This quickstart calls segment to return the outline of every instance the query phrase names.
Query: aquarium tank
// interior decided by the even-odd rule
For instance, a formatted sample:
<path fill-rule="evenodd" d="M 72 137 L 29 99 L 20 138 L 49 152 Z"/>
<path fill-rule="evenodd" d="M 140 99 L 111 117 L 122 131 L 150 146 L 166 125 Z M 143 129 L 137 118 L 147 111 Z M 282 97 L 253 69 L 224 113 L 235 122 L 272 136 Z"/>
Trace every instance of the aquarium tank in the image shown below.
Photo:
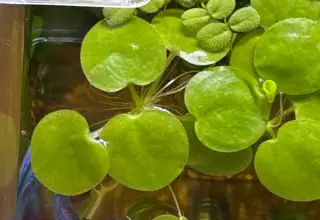
<path fill-rule="evenodd" d="M 1 175 L 1 187 L 12 174 L 10 185 L 16 190 L 13 200 L 15 204 L 12 218 L 0 216 L 4 220 L 320 220 L 320 0 L 181 0 L 115 1 L 111 4 L 74 2 L 69 0 L 58 4 L 25 2 L 28 6 L 7 6 L 21 7 L 24 30 L 19 34 L 25 45 L 17 46 L 23 59 L 21 71 L 9 76 L 18 78 L 17 90 L 2 95 L 18 101 L 19 124 L 5 113 L 0 113 L 0 136 L 4 145 L 20 146 L 0 149 L 17 149 L 0 151 L 4 159 L 0 163 L 8 171 Z M 5 166 L 11 161 L 17 161 L 15 166 Z M 0 55 L 5 60 L 7 55 L 1 50 Z M 16 94 L 22 100 L 12 98 Z M 4 17 L 0 23 L 6 24 Z"/>

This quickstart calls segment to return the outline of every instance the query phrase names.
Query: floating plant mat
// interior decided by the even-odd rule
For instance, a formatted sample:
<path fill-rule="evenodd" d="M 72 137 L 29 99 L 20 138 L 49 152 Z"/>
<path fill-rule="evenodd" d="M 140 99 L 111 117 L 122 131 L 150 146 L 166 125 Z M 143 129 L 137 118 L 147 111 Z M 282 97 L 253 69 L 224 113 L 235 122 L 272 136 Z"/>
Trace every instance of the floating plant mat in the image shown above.
<path fill-rule="evenodd" d="M 85 213 L 94 214 L 96 208 L 108 193 L 100 187 L 106 176 L 116 183 L 114 189 L 118 184 L 134 190 L 150 192 L 168 187 L 182 174 L 186 166 L 206 175 L 231 176 L 244 171 L 253 163 L 260 182 L 270 191 L 283 198 L 295 201 L 310 201 L 320 199 L 320 179 L 319 175 L 320 141 L 319 103 L 320 80 L 320 30 L 318 22 L 318 2 L 298 0 L 288 1 L 252 0 L 252 4 L 241 7 L 233 0 L 210 0 L 200 5 L 194 1 L 177 0 L 178 4 L 188 9 L 169 8 L 176 4 L 154 0 L 141 8 L 106 8 L 101 11 L 105 18 L 96 23 L 88 32 L 81 46 L 80 58 L 84 76 L 100 95 L 99 101 L 108 103 L 106 111 L 123 109 L 113 117 L 109 115 L 102 119 L 100 134 L 93 137 L 89 129 L 93 129 L 82 115 L 75 111 L 65 109 L 48 114 L 38 123 L 32 136 L 31 155 L 32 170 L 40 183 L 54 193 L 64 195 L 56 199 L 56 207 L 65 208 L 67 204 L 60 206 L 63 201 L 70 201 L 70 196 L 82 194 L 91 190 L 90 195 L 97 193 L 97 203 L 87 205 Z M 169 215 L 151 216 L 158 220 L 174 220 L 183 218 L 180 209 L 177 216 Z M 130 93 L 132 100 L 125 100 L 116 95 L 121 91 Z M 294 111 L 296 116 L 291 122 L 283 119 Z M 173 102 L 168 104 L 169 100 L 175 100 L 182 96 L 184 103 Z"/>

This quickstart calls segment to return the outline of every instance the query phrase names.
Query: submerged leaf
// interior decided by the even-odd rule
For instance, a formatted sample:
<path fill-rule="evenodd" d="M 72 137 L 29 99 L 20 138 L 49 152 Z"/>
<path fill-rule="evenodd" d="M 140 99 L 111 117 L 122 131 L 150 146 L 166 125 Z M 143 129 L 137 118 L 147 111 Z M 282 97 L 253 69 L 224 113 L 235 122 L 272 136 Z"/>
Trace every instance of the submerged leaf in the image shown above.
<path fill-rule="evenodd" d="M 267 28 L 275 23 L 288 18 L 308 18 L 317 21 L 320 17 L 320 1 L 314 0 L 251 0 L 251 6 L 257 10 L 261 17 L 261 25 L 265 28 Z"/>
<path fill-rule="evenodd" d="M 292 18 L 277 23 L 268 29 L 259 39 L 255 48 L 254 65 L 257 72 L 262 78 L 273 80 L 278 86 L 280 91 L 292 95 L 308 94 L 317 90 L 320 89 L 320 49 L 319 45 L 320 39 L 320 29 L 316 22 L 303 18 Z"/>
<path fill-rule="evenodd" d="M 233 42 L 233 46 L 230 58 L 230 65 L 233 67 L 240 68 L 250 73 L 254 76 L 258 76 L 254 68 L 253 62 L 255 47 L 257 42 L 264 31 L 263 29 L 258 29 L 249 33 L 242 33 L 238 35 L 234 43 Z"/>
<path fill-rule="evenodd" d="M 181 17 L 182 19 L 182 24 L 192 32 L 196 33 L 204 26 L 209 23 L 211 18 L 210 16 L 205 9 L 197 8 L 193 8 L 184 12 Z"/>
<path fill-rule="evenodd" d="M 236 1 L 234 0 L 209 0 L 206 6 L 207 10 L 212 16 L 213 18 L 218 19 L 224 19 L 230 15 L 233 11 L 235 9 Z"/>
<path fill-rule="evenodd" d="M 78 113 L 70 110 L 60 110 L 47 115 L 39 122 L 34 131 L 31 144 L 32 148 L 31 154 L 32 162 L 32 168 L 38 180 L 51 191 L 64 195 L 77 195 L 88 191 L 100 183 L 107 173 L 109 166 L 109 157 L 107 152 L 103 145 L 91 137 L 86 120 Z"/>
<path fill-rule="evenodd" d="M 262 136 L 265 131 L 269 110 L 268 103 L 258 81 L 251 75 L 243 70 L 229 67 L 215 67 L 205 71 L 201 72 L 194 76 L 189 82 L 186 88 L 185 97 L 185 103 L 188 110 L 196 119 L 195 130 L 198 138 L 204 145 L 214 150 L 221 152 L 234 152 L 242 150 L 249 147 L 253 144 Z"/>
<path fill-rule="evenodd" d="M 43 205 L 41 189 L 41 185 L 34 175 L 31 168 L 31 153 L 29 148 L 26 153 L 22 162 L 19 174 L 18 181 L 17 199 L 15 220 L 33 219 L 31 220 L 44 220 L 43 211 L 44 208 Z"/>
<path fill-rule="evenodd" d="M 297 120 L 288 122 L 279 129 L 277 139 L 264 142 L 260 145 L 256 153 L 255 160 L 255 169 L 259 179 L 264 186 L 273 193 L 282 198 L 295 201 L 311 201 L 320 199 L 320 175 L 320 123 L 316 121 L 306 119 L 302 120 Z"/>
<path fill-rule="evenodd" d="M 150 2 L 142 7 L 140 7 L 140 10 L 145 12 L 148 13 L 154 13 L 160 10 L 165 4 L 165 0 L 150 0 Z"/>
<path fill-rule="evenodd" d="M 57 194 L 55 194 L 53 200 L 53 215 L 55 219 L 56 220 L 80 220 L 80 219 L 74 211 L 73 208 L 70 197 Z"/>
<path fill-rule="evenodd" d="M 190 146 L 188 162 L 187 165 L 197 171 L 208 175 L 223 176 L 233 175 L 239 173 L 243 171 L 248 167 L 251 162 L 253 156 L 252 149 L 248 148 L 241 151 L 231 153 L 227 153 L 215 151 L 203 145 L 198 139 L 194 130 L 194 126 L 195 122 L 189 118 L 184 118 L 181 120 L 186 130 L 188 135 L 189 145 Z"/>
<path fill-rule="evenodd" d="M 133 16 L 137 14 L 137 10 L 134 8 L 104 8 L 103 10 L 103 14 L 105 18 L 110 24 L 114 25 L 118 25 L 123 24 L 130 20 Z"/>
<path fill-rule="evenodd" d="M 213 53 L 200 48 L 194 34 L 188 31 L 183 28 L 182 21 L 181 17 L 184 12 L 183 10 L 175 9 L 170 9 L 158 13 L 156 17 L 152 21 L 152 23 L 162 37 L 165 45 L 171 52 L 177 53 L 183 59 L 192 64 L 201 66 L 214 64 L 219 61 L 224 57 L 225 57 L 230 49 L 230 47 L 226 47 L 226 48 L 220 51 Z"/>
<path fill-rule="evenodd" d="M 233 13 L 228 22 L 230 29 L 234 31 L 235 32 L 250 32 L 254 30 L 259 27 L 261 19 L 260 15 L 258 13 L 254 8 L 250 7 L 245 7 L 238 10 L 234 13 Z"/>
<path fill-rule="evenodd" d="M 105 126 L 102 131 L 100 137 L 109 142 L 108 149 L 110 156 L 110 175 L 117 181 L 126 186 L 137 190 L 150 191 L 161 189 L 171 183 L 182 172 L 187 161 L 189 151 L 187 135 L 180 121 L 172 114 L 160 110 L 152 109 L 143 111 L 137 115 L 120 114 L 111 119 Z"/>
<path fill-rule="evenodd" d="M 131 83 L 140 86 L 149 84 L 155 80 L 160 76 L 164 69 L 166 61 L 166 50 L 159 35 L 152 25 L 142 19 L 134 16 L 129 22 L 124 25 L 115 27 L 110 26 L 103 21 L 98 22 L 87 34 L 82 44 L 81 53 L 81 62 L 82 68 L 89 82 L 95 87 L 104 91 L 111 92 L 119 91 Z"/>
<path fill-rule="evenodd" d="M 211 52 L 214 52 L 219 51 L 227 47 L 230 47 L 232 39 L 232 32 L 231 32 L 226 24 L 217 22 L 218 23 L 211 23 L 205 26 L 199 31 L 197 35 L 197 39 L 199 42 L 199 46 L 202 48 Z"/>

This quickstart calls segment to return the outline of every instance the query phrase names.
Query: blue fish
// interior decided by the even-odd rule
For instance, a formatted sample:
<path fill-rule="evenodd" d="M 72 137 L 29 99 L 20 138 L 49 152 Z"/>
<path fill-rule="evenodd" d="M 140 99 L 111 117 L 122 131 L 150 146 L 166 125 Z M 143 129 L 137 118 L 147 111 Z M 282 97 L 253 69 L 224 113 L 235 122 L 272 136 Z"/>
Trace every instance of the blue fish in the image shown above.
<path fill-rule="evenodd" d="M 25 156 L 23 160 L 18 179 L 17 194 L 17 198 L 16 211 L 15 220 L 43 220 L 43 206 L 41 190 L 41 184 L 36 178 L 31 168 L 31 162 L 30 147 L 27 151 Z"/>
<path fill-rule="evenodd" d="M 73 209 L 70 197 L 57 194 L 55 194 L 53 200 L 53 213 L 55 220 L 80 220 L 80 219 L 76 214 Z"/>

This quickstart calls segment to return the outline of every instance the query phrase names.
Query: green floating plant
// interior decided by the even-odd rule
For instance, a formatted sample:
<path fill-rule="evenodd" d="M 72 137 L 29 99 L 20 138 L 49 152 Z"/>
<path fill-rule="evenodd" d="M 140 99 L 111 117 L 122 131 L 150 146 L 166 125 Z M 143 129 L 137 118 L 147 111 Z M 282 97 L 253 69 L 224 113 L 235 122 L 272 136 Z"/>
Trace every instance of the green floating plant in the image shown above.
<path fill-rule="evenodd" d="M 211 14 L 212 17 L 216 19 L 224 19 L 228 17 L 233 11 L 235 9 L 236 1 L 234 0 L 209 0 L 206 6 L 206 8 L 209 14 Z"/>
<path fill-rule="evenodd" d="M 195 0 L 176 0 L 177 3 L 186 8 L 190 8 L 194 7 L 197 3 L 197 1 Z"/>
<path fill-rule="evenodd" d="M 275 82 L 271 80 L 266 80 L 265 82 L 264 80 L 262 87 L 265 94 L 267 98 L 269 103 L 273 103 L 276 95 L 277 95 L 277 86 Z"/>
<path fill-rule="evenodd" d="M 139 8 L 140 10 L 145 12 L 148 13 L 154 13 L 158 11 L 166 4 L 165 0 L 150 0 L 150 2 L 144 6 Z"/>
<path fill-rule="evenodd" d="M 101 133 L 100 138 L 108 141 L 108 151 L 110 155 L 110 169 L 109 174 L 116 180 L 122 184 L 134 189 L 148 191 L 161 189 L 169 184 L 182 172 L 187 161 L 189 150 L 187 136 L 183 126 L 175 116 L 167 112 L 155 109 L 151 110 L 145 110 L 136 115 L 122 114 L 118 115 L 113 118 L 106 124 Z"/>
<path fill-rule="evenodd" d="M 200 141 L 206 146 L 214 150 L 221 152 L 234 152 L 242 150 L 249 147 L 253 144 L 262 136 L 265 131 L 268 114 L 268 104 L 258 81 L 248 73 L 244 72 L 243 70 L 229 67 L 216 67 L 199 73 L 192 78 L 186 87 L 185 96 L 185 103 L 188 110 L 196 119 L 195 131 Z"/>
<path fill-rule="evenodd" d="M 218 23 L 212 23 L 208 24 L 202 28 L 201 28 L 196 37 L 198 41 L 200 47 L 206 50 L 211 52 L 215 52 L 223 50 L 225 48 L 230 47 L 232 40 L 232 32 L 231 32 L 226 24 L 216 22 Z"/>
<path fill-rule="evenodd" d="M 288 18 L 306 18 L 317 21 L 320 17 L 320 1 L 314 0 L 251 0 L 251 6 L 256 9 L 261 16 L 261 25 L 265 28 L 267 28 L 279 21 L 284 20 Z"/>
<path fill-rule="evenodd" d="M 105 20 L 111 24 L 112 25 L 120 25 L 125 23 L 131 19 L 131 18 L 137 14 L 137 10 L 134 8 L 103 8 L 103 14 L 105 18 Z"/>
<path fill-rule="evenodd" d="M 255 48 L 254 63 L 255 70 L 263 78 L 273 80 L 278 86 L 280 91 L 292 95 L 308 94 L 317 90 L 320 89 L 320 65 L 319 61 L 320 53 L 320 47 L 317 45 L 320 40 L 320 30 L 316 22 L 303 18 L 293 18 L 281 21 L 269 28 L 259 39 Z"/>
<path fill-rule="evenodd" d="M 320 170 L 320 123 L 316 121 L 306 119 L 288 122 L 282 126 L 278 132 L 278 136 L 276 139 L 263 142 L 259 147 L 256 153 L 255 160 L 255 169 L 259 179 L 264 186 L 273 193 L 283 198 L 294 201 L 310 201 L 320 199 L 320 188 L 318 187 L 320 183 L 320 178 L 319 174 Z"/>
<path fill-rule="evenodd" d="M 320 121 L 320 91 L 317 91 L 313 93 L 308 95 L 293 96 L 289 96 L 289 100 L 293 103 L 295 114 L 296 119 L 312 119 Z"/>
<path fill-rule="evenodd" d="M 188 62 L 195 65 L 201 66 L 214 64 L 219 61 L 226 56 L 230 49 L 231 45 L 227 47 L 222 50 L 213 53 L 205 50 L 199 47 L 198 42 L 193 33 L 188 32 L 183 29 L 182 21 L 181 17 L 184 11 L 179 9 L 168 9 L 158 13 L 156 17 L 152 21 L 152 23 L 163 39 L 163 41 L 167 49 L 172 52 L 175 53 Z"/>
<path fill-rule="evenodd" d="M 264 30 L 262 29 L 257 29 L 253 31 L 248 33 L 240 33 L 237 37 L 233 45 L 230 58 L 230 65 L 234 67 L 236 67 L 242 69 L 255 76 L 258 76 L 254 68 L 253 62 L 255 47 L 261 35 L 263 34 Z"/>
<path fill-rule="evenodd" d="M 196 33 L 204 26 L 210 22 L 211 18 L 207 11 L 205 9 L 199 8 L 193 8 L 184 12 L 181 17 L 182 19 L 182 24 L 192 32 Z"/>
<path fill-rule="evenodd" d="M 234 175 L 243 171 L 249 166 L 253 157 L 253 153 L 251 148 L 247 148 L 241 151 L 231 153 L 227 153 L 215 151 L 205 146 L 200 142 L 195 133 L 194 128 L 195 123 L 194 119 L 189 116 L 186 116 L 180 120 L 182 121 L 188 135 L 189 145 L 190 148 L 189 153 L 188 161 L 187 165 L 195 170 L 207 175 L 224 176 Z"/>
<path fill-rule="evenodd" d="M 250 32 L 254 30 L 260 26 L 261 17 L 255 9 L 251 7 L 246 7 L 238 10 L 234 13 L 233 13 L 228 21 L 228 24 L 231 30 L 235 32 Z"/>
<path fill-rule="evenodd" d="M 124 25 L 115 27 L 110 26 L 103 21 L 98 22 L 87 34 L 83 41 L 81 51 L 81 62 L 84 73 L 90 83 L 97 88 L 109 92 L 113 92 L 121 90 L 131 83 L 137 85 L 145 85 L 149 84 L 155 80 L 160 76 L 164 69 L 166 61 L 166 51 L 157 32 L 149 23 L 138 17 L 134 17 Z"/>
<path fill-rule="evenodd" d="M 31 144 L 31 151 L 32 169 L 35 175 L 40 182 L 51 191 L 64 195 L 77 195 L 88 191 L 100 183 L 107 173 L 109 168 L 109 154 L 103 145 L 90 136 L 88 125 L 85 119 L 79 113 L 69 110 L 59 110 L 45 116 L 37 125 L 33 133 Z"/>

